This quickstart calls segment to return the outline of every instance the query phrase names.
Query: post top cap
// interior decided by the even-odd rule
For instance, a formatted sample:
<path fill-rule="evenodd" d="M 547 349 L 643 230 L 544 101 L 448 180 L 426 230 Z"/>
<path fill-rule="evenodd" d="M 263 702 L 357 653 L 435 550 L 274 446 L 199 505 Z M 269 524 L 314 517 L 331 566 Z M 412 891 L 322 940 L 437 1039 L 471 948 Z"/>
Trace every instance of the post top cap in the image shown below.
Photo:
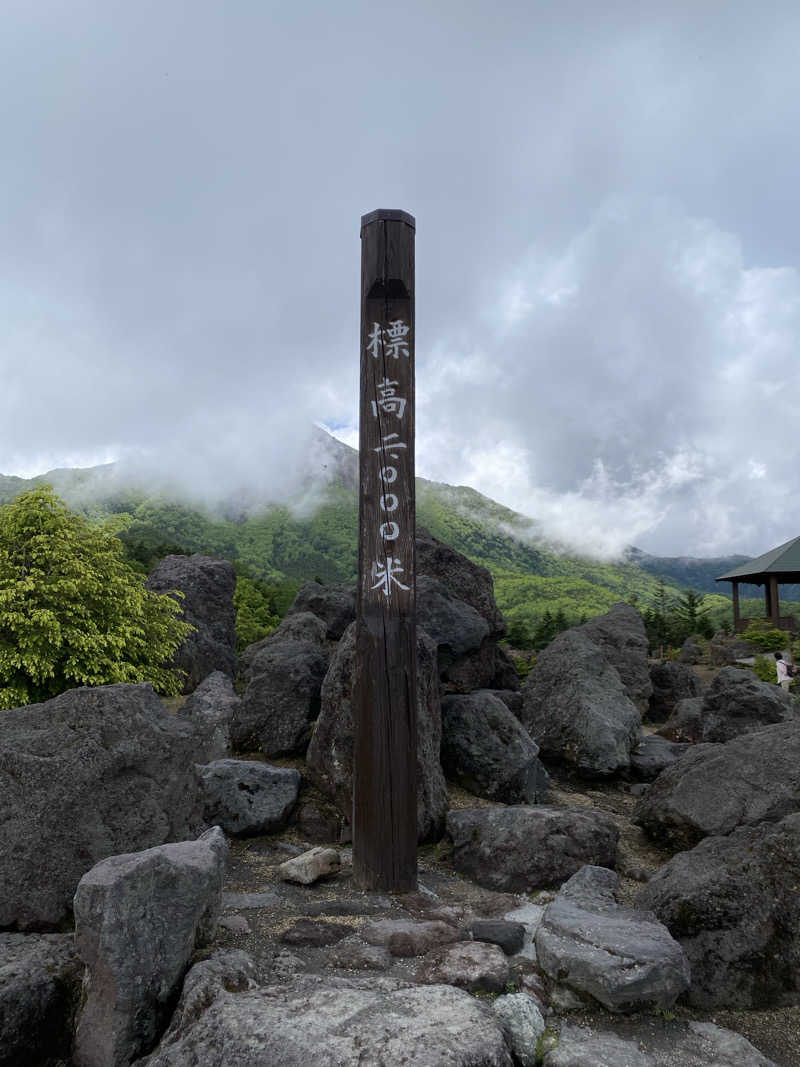
<path fill-rule="evenodd" d="M 404 211 L 395 209 L 377 209 L 361 217 L 361 226 L 362 228 L 376 221 L 398 221 L 403 222 L 415 229 L 416 225 L 414 216 Z"/>

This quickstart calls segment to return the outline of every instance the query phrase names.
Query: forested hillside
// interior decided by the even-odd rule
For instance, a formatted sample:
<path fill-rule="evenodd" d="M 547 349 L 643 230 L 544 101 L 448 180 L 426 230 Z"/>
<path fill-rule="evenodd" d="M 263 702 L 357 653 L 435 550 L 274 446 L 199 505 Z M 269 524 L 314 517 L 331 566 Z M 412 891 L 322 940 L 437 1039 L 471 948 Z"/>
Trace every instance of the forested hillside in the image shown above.
<path fill-rule="evenodd" d="M 324 434 L 325 457 L 294 500 L 272 505 L 244 506 L 234 496 L 211 509 L 182 499 L 176 494 L 152 493 L 145 488 L 121 485 L 111 465 L 97 468 L 54 471 L 31 480 L 0 476 L 0 504 L 34 484 L 50 483 L 72 508 L 98 520 L 122 515 L 127 525 L 120 534 L 130 559 L 144 571 L 166 553 L 199 551 L 232 559 L 241 574 L 266 583 L 275 591 L 274 609 L 283 611 L 301 582 L 316 579 L 325 583 L 355 580 L 357 569 L 357 533 L 356 452 Z M 498 602 L 509 621 L 534 628 L 546 613 L 560 613 L 571 622 L 600 613 L 622 598 L 634 601 L 643 611 L 656 604 L 662 579 L 667 597 L 677 599 L 690 587 L 706 594 L 704 603 L 716 625 L 730 616 L 729 586 L 714 586 L 712 579 L 746 558 L 739 556 L 710 560 L 658 559 L 632 548 L 623 562 L 605 563 L 564 553 L 546 542 L 535 522 L 465 487 L 455 487 L 417 479 L 417 523 L 493 572 Z M 763 614 L 762 601 L 743 601 L 743 613 Z"/>

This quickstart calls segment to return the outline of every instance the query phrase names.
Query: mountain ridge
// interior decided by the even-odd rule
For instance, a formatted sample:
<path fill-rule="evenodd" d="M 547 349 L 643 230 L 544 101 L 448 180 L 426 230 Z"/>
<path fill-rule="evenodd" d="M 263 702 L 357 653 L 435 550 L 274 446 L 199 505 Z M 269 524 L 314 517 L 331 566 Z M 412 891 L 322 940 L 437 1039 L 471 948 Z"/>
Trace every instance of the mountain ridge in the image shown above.
<path fill-rule="evenodd" d="M 123 480 L 114 464 L 85 468 L 59 468 L 28 479 L 0 474 L 0 504 L 34 485 L 51 484 L 68 505 L 99 521 L 112 515 L 127 515 L 128 528 L 122 536 L 135 555 L 166 548 L 208 552 L 230 558 L 258 578 L 271 582 L 319 579 L 325 582 L 354 580 L 357 572 L 358 452 L 316 426 L 309 449 L 308 472 L 292 499 L 272 503 L 233 491 L 214 508 L 192 501 L 164 486 L 155 490 Z M 707 594 L 710 605 L 720 612 L 730 605 L 727 589 L 714 585 L 714 578 L 749 557 L 656 557 L 631 546 L 620 561 L 608 562 L 569 552 L 544 538 L 540 524 L 467 486 L 454 486 L 418 478 L 417 483 L 417 518 L 431 533 L 492 571 L 499 605 L 508 618 L 532 625 L 546 611 L 564 611 L 570 618 L 601 613 L 620 599 L 634 599 L 642 608 L 655 601 L 660 578 L 674 598 L 689 587 Z"/>

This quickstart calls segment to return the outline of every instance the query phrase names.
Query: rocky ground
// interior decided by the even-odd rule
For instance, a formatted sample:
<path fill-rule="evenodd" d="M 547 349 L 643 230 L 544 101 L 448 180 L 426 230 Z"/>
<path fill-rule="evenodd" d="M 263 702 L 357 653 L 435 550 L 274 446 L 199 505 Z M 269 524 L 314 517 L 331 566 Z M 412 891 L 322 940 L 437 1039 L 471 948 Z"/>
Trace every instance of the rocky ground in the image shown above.
<path fill-rule="evenodd" d="M 185 701 L 161 702 L 146 684 L 77 689 L 0 717 L 0 865 L 0 1067 L 89 1067 L 224 1067 L 377 1065 L 532 1067 L 800 1067 L 800 1009 L 776 1007 L 798 999 L 800 958 L 800 709 L 795 699 L 735 665 L 743 650 L 720 634 L 704 650 L 683 648 L 678 662 L 652 663 L 641 617 L 627 604 L 559 636 L 543 651 L 520 693 L 488 574 L 428 535 L 418 537 L 417 744 L 417 831 L 419 882 L 415 893 L 365 893 L 354 883 L 349 838 L 352 786 L 355 596 L 352 587 L 305 586 L 277 631 L 240 655 L 233 685 L 232 568 L 201 556 L 165 563 L 164 581 L 186 580 L 199 632 L 188 653 L 200 682 Z M 309 874 L 311 848 L 322 869 Z"/>
<path fill-rule="evenodd" d="M 313 846 L 295 827 L 276 835 L 231 842 L 231 855 L 225 886 L 224 911 L 215 946 L 245 949 L 276 981 L 298 972 L 350 976 L 373 973 L 413 981 L 421 960 L 354 953 L 348 956 L 354 938 L 367 922 L 379 919 L 431 920 L 442 915 L 465 926 L 474 918 L 500 918 L 531 902 L 545 904 L 554 895 L 546 891 L 528 896 L 494 892 L 482 888 L 454 871 L 447 841 L 419 849 L 419 892 L 394 895 L 361 892 L 353 885 L 350 847 L 328 842 L 341 851 L 342 871 L 311 886 L 290 885 L 280 880 L 277 867 L 288 858 Z M 668 1057 L 689 1020 L 712 1022 L 742 1035 L 780 1067 L 800 1067 L 800 1007 L 763 1011 L 715 1011 L 709 1015 L 678 1004 L 671 1010 L 618 1015 L 576 1004 L 560 1005 L 548 1022 L 564 1022 L 605 1031 L 636 1042 L 643 1051 Z M 632 820 L 636 799 L 625 782 L 588 782 L 565 770 L 551 769 L 553 784 L 549 799 L 553 804 L 580 805 L 610 814 L 619 828 L 618 871 L 621 876 L 617 896 L 620 903 L 632 905 L 648 873 L 660 867 L 671 854 L 657 847 Z M 450 783 L 451 808 L 496 806 Z M 300 798 L 324 805 L 324 800 L 306 785 Z M 302 760 L 271 760 L 272 763 L 302 770 Z M 524 982 L 512 977 L 514 988 L 525 988 Z"/>

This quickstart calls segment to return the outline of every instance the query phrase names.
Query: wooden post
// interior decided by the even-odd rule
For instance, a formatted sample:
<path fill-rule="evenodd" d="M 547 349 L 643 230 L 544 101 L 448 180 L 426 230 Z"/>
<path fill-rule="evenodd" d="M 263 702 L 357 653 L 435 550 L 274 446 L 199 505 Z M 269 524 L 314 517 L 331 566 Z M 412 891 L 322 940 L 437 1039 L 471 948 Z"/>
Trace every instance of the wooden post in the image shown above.
<path fill-rule="evenodd" d="M 364 889 L 400 891 L 417 889 L 415 525 L 414 262 L 415 219 L 403 211 L 378 210 L 362 217 L 359 563 L 356 659 L 353 707 L 354 719 L 353 863 L 355 884 Z"/>
<path fill-rule="evenodd" d="M 771 611 L 774 628 L 780 628 L 780 605 L 779 598 L 778 581 L 776 576 L 770 576 L 769 580 L 770 590 Z"/>
<path fill-rule="evenodd" d="M 740 615 L 739 592 L 739 583 L 733 580 L 732 585 L 733 622 L 733 634 L 739 633 Z"/>

